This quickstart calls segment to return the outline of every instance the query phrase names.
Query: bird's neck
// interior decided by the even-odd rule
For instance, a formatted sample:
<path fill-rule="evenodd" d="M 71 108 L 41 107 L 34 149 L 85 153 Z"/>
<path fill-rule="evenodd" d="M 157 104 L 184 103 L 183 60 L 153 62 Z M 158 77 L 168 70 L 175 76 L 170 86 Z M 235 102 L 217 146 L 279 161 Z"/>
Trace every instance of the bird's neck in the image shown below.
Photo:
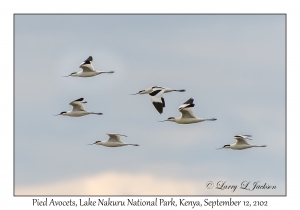
<path fill-rule="evenodd" d="M 94 143 L 97 145 L 102 145 L 103 146 L 104 145 L 102 141 L 100 142 Z"/>

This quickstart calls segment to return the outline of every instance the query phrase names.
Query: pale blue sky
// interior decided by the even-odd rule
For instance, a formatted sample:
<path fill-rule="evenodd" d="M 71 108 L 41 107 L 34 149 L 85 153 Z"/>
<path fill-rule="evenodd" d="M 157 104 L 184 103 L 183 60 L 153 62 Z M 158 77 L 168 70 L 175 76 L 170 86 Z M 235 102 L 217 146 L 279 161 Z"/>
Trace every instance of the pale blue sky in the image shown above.
<path fill-rule="evenodd" d="M 61 181 L 104 173 L 108 171 L 137 174 L 143 172 L 162 177 L 190 180 L 219 181 L 220 177 L 234 184 L 238 184 L 245 180 L 266 182 L 278 186 L 278 190 L 264 192 L 267 194 L 284 194 L 285 176 L 285 15 L 15 15 L 15 188 L 55 183 Z M 169 122 L 159 123 L 158 120 L 179 116 L 178 106 L 192 96 L 195 100 L 194 115 L 205 118 L 216 117 L 217 121 L 186 125 L 180 125 Z M 186 93 L 169 93 L 164 95 L 166 106 L 162 115 L 158 114 L 147 95 L 137 96 L 128 95 L 153 85 L 157 85 L 179 89 L 186 89 Z M 61 76 L 80 70 L 78 65 L 90 55 L 94 57 L 93 65 L 96 69 L 115 72 L 114 74 L 102 75 L 91 78 L 66 78 Z M 89 116 L 74 118 L 51 115 L 72 109 L 69 102 L 83 96 L 88 102 L 85 106 L 86 110 L 103 112 L 104 116 Z M 120 133 L 129 136 L 121 139 L 129 143 L 139 143 L 140 147 L 109 148 L 85 145 L 98 140 L 105 140 L 108 132 Z M 214 150 L 224 145 L 234 143 L 233 136 L 238 134 L 253 134 L 253 139 L 250 143 L 259 145 L 268 144 L 267 148 L 255 148 L 242 151 L 224 150 Z M 238 192 L 245 193 L 255 194 L 255 192 Z"/>

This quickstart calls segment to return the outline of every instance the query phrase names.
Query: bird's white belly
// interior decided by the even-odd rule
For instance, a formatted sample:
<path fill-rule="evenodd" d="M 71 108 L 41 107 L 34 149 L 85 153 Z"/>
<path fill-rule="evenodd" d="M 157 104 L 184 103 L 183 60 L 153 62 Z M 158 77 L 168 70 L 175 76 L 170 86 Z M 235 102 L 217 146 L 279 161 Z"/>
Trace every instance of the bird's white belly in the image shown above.
<path fill-rule="evenodd" d="M 82 72 L 77 75 L 79 77 L 91 77 L 95 76 L 99 74 L 98 72 Z"/>
<path fill-rule="evenodd" d="M 197 123 L 203 121 L 203 120 L 195 118 L 181 118 L 176 122 L 179 124 L 188 124 Z"/>
<path fill-rule="evenodd" d="M 250 145 L 243 144 L 241 145 L 235 145 L 231 148 L 234 150 L 241 150 L 253 147 Z"/>
<path fill-rule="evenodd" d="M 109 147 L 119 147 L 124 146 L 126 145 L 122 143 L 112 142 L 114 143 L 110 142 L 106 142 L 104 146 Z"/>
<path fill-rule="evenodd" d="M 72 112 L 68 113 L 68 116 L 75 117 L 79 117 L 84 116 L 90 114 L 88 112 L 84 111 L 75 111 L 77 112 Z"/>

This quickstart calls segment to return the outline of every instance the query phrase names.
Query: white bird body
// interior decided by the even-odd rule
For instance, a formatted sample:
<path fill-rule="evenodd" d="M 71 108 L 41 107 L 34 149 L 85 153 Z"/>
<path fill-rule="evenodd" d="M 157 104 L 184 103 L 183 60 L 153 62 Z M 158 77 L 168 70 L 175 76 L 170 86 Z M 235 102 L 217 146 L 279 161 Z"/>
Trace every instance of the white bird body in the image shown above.
<path fill-rule="evenodd" d="M 189 124 L 201 122 L 206 120 L 203 119 L 195 118 L 175 118 L 173 122 L 176 122 L 178 124 Z M 173 120 L 168 120 L 171 121 Z"/>
<path fill-rule="evenodd" d="M 80 99 L 75 100 L 70 103 L 71 106 L 73 106 L 73 109 L 70 111 L 66 111 L 62 112 L 59 114 L 58 115 L 74 117 L 79 117 L 87 115 L 92 114 L 102 115 L 102 113 L 97 113 L 88 111 L 87 112 L 83 106 L 83 103 L 87 103 L 88 102 L 84 101 L 83 102 L 84 98 L 80 98 Z"/>
<path fill-rule="evenodd" d="M 247 141 L 247 140 L 251 140 L 250 136 L 251 138 L 252 136 L 250 135 L 237 135 L 233 137 L 236 139 L 236 143 L 231 144 L 229 145 L 225 145 L 221 148 L 218 149 L 227 148 L 229 148 L 235 150 L 241 150 L 250 148 L 255 147 L 265 147 L 268 145 L 259 145 L 261 146 L 255 145 L 250 145 Z"/>
<path fill-rule="evenodd" d="M 218 120 L 214 118 L 208 119 L 198 118 L 194 116 L 193 111 L 193 109 L 192 108 L 196 105 L 194 104 L 193 103 L 194 99 L 192 98 L 191 98 L 188 100 L 183 104 L 179 106 L 179 111 L 181 112 L 181 116 L 178 118 L 170 117 L 166 120 L 164 120 L 164 121 L 168 121 L 175 122 L 179 124 L 189 124 L 201 122 L 206 121 L 213 121 Z M 164 122 L 163 121 L 159 121 L 162 122 Z"/>
<path fill-rule="evenodd" d="M 91 144 L 88 145 L 100 145 L 108 147 L 118 147 L 130 145 L 135 146 L 140 146 L 137 144 L 129 144 L 125 143 L 120 140 L 120 136 L 123 136 L 128 137 L 125 135 L 111 133 L 107 133 L 107 134 L 109 137 L 110 138 L 106 141 L 96 141 L 95 143 Z"/>
<path fill-rule="evenodd" d="M 231 149 L 236 150 L 241 150 L 253 147 L 256 147 L 253 145 L 242 144 L 238 144 L 234 143 L 236 144 L 231 144 L 230 147 Z"/>
<path fill-rule="evenodd" d="M 93 71 L 92 73 L 92 71 L 88 72 L 84 71 L 78 71 L 80 72 L 75 72 L 68 76 L 77 77 L 92 77 L 100 74 L 104 72 Z"/>
<path fill-rule="evenodd" d="M 66 77 L 70 76 L 75 77 L 91 77 L 104 73 L 114 73 L 114 71 L 108 71 L 110 72 L 102 71 L 96 71 L 92 65 L 93 58 L 91 57 L 93 56 L 89 56 L 85 61 L 81 63 L 79 67 L 82 68 L 82 71 L 76 72 L 74 72 L 67 76 Z"/>
<path fill-rule="evenodd" d="M 61 115 L 73 117 L 79 117 L 91 114 L 93 114 L 93 112 L 83 111 L 68 111 L 64 114 L 61 114 Z"/>

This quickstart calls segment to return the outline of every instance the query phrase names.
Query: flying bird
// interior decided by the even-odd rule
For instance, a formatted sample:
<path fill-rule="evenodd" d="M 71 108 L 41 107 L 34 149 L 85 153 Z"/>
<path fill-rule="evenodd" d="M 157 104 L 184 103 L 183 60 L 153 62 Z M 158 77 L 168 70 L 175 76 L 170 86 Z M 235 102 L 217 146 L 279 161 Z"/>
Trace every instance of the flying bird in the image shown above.
<path fill-rule="evenodd" d="M 163 97 L 161 96 L 165 93 L 173 92 L 174 91 L 181 92 L 185 92 L 185 90 L 184 89 L 176 90 L 169 88 L 162 87 L 156 86 L 152 86 L 144 90 L 139 91 L 138 93 L 132 94 L 130 95 L 135 95 L 139 94 L 140 95 L 145 94 L 149 94 L 152 103 L 156 109 L 161 115 L 163 111 L 163 109 L 165 106 L 165 101 Z"/>
<path fill-rule="evenodd" d="M 148 94 L 152 92 L 154 88 L 156 88 L 165 89 L 165 93 L 174 92 L 172 91 L 179 92 L 185 92 L 185 90 L 183 89 L 176 90 L 174 89 L 164 87 L 156 86 L 152 86 L 148 88 L 140 91 L 134 94 L 130 94 L 133 95 L 137 95 L 137 94 L 141 95 L 144 94 Z"/>
<path fill-rule="evenodd" d="M 263 145 L 259 146 L 255 145 L 250 145 L 247 141 L 247 140 L 251 140 L 252 135 L 237 135 L 233 137 L 236 139 L 236 143 L 225 145 L 221 148 L 217 148 L 219 149 L 228 148 L 235 150 L 241 150 L 250 148 L 255 147 L 265 147 L 268 145 Z"/>
<path fill-rule="evenodd" d="M 85 61 L 80 64 L 79 68 L 82 68 L 82 71 L 76 72 L 74 72 L 67 76 L 64 77 L 68 77 L 70 76 L 74 77 L 91 77 L 104 73 L 114 73 L 114 71 L 107 71 L 109 72 L 103 71 L 96 71 L 92 65 L 93 57 L 91 56 L 89 56 Z"/>
<path fill-rule="evenodd" d="M 86 111 L 84 107 L 83 108 L 83 103 L 87 103 L 88 102 L 84 101 L 83 102 L 84 98 L 80 98 L 76 100 L 75 100 L 70 103 L 71 107 L 72 105 L 73 107 L 72 111 L 64 111 L 57 115 L 54 116 L 62 115 L 64 116 L 79 117 L 84 116 L 89 114 L 93 114 L 102 115 L 102 113 L 98 113 Z"/>
<path fill-rule="evenodd" d="M 107 134 L 109 137 L 110 138 L 106 141 L 97 141 L 92 144 L 87 144 L 90 145 L 100 145 L 108 147 L 118 147 L 130 145 L 135 146 L 140 146 L 137 144 L 129 144 L 125 143 L 120 140 L 120 136 L 123 136 L 128 137 L 125 135 L 111 133 L 107 133 Z"/>
<path fill-rule="evenodd" d="M 161 122 L 168 121 L 175 122 L 179 124 L 188 124 L 201 122 L 206 121 L 213 121 L 218 120 L 214 118 L 208 119 L 198 118 L 194 116 L 193 111 L 193 109 L 192 108 L 196 105 L 193 103 L 194 99 L 192 98 L 191 98 L 185 102 L 181 105 L 179 106 L 179 110 L 181 113 L 181 117 L 178 118 L 170 117 L 166 120 L 162 121 L 158 121 Z"/>

